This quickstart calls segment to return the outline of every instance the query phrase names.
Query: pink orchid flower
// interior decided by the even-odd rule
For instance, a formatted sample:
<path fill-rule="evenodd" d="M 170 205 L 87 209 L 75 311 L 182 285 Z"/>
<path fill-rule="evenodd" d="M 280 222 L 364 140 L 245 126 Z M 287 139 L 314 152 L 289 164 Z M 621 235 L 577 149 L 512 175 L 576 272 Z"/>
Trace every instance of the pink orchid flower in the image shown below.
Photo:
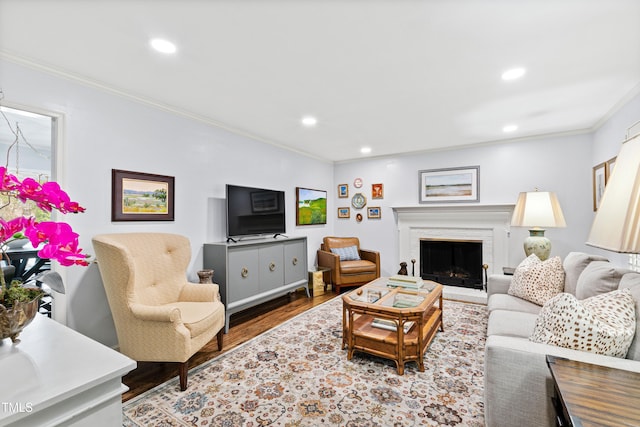
<path fill-rule="evenodd" d="M 34 247 L 44 246 L 38 251 L 38 257 L 57 260 L 62 266 L 79 265 L 88 266 L 87 257 L 78 246 L 78 236 L 67 223 L 48 221 L 37 223 L 33 217 L 19 217 L 9 221 L 0 218 L 0 243 L 5 243 L 13 238 L 16 233 L 23 233 L 27 236 Z M 0 166 L 0 192 L 8 193 L 24 203 L 29 200 L 35 202 L 39 208 L 49 212 L 55 209 L 63 213 L 79 213 L 86 210 L 76 202 L 71 200 L 67 193 L 63 191 L 56 182 L 47 182 L 42 184 L 31 178 L 25 178 L 22 182 L 15 176 L 7 172 L 6 168 Z"/>

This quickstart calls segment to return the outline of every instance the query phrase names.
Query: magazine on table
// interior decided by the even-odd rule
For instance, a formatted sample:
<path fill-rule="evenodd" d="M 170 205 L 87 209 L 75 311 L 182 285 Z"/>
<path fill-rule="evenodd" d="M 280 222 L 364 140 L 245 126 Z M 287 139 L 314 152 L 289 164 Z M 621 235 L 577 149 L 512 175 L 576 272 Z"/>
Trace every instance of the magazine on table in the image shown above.
<path fill-rule="evenodd" d="M 396 322 L 391 320 L 378 318 L 374 318 L 372 322 L 372 326 L 382 329 L 393 331 L 397 331 L 397 326 Z M 404 323 L 404 332 L 405 334 L 409 332 L 415 323 L 416 322 L 410 321 Z"/>

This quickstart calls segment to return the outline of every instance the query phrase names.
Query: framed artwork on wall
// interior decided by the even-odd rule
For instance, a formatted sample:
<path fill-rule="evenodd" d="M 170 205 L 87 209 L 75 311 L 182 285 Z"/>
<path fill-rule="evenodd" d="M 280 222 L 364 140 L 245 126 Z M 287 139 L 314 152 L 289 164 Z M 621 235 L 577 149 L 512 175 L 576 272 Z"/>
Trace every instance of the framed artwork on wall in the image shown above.
<path fill-rule="evenodd" d="M 383 190 L 383 186 L 382 182 L 377 184 L 372 184 L 372 199 L 381 199 L 384 197 Z"/>
<path fill-rule="evenodd" d="M 327 192 L 322 190 L 317 190 L 298 187 L 296 189 L 296 225 L 311 225 L 326 224 L 327 212 Z"/>
<path fill-rule="evenodd" d="M 606 181 L 608 176 L 607 169 L 607 162 L 603 162 L 593 167 L 592 175 L 593 195 L 593 211 L 597 211 L 601 199 L 606 185 Z"/>
<path fill-rule="evenodd" d="M 473 202 L 479 202 L 479 166 L 471 166 L 469 167 L 464 167 L 424 170 L 419 171 L 419 203 L 425 203 Z"/>
<path fill-rule="evenodd" d="M 371 219 L 380 219 L 381 217 L 381 208 L 379 207 L 368 207 L 367 210 L 367 217 Z"/>
<path fill-rule="evenodd" d="M 617 156 L 610 159 L 606 162 L 606 180 L 607 182 L 612 173 L 616 162 Z"/>
<path fill-rule="evenodd" d="M 350 207 L 339 207 L 338 210 L 338 218 L 350 218 Z"/>
<path fill-rule="evenodd" d="M 338 197 L 341 198 L 348 198 L 349 194 L 348 188 L 348 184 L 342 184 L 338 185 Z"/>
<path fill-rule="evenodd" d="M 175 177 L 112 169 L 112 221 L 174 221 L 174 195 Z"/>

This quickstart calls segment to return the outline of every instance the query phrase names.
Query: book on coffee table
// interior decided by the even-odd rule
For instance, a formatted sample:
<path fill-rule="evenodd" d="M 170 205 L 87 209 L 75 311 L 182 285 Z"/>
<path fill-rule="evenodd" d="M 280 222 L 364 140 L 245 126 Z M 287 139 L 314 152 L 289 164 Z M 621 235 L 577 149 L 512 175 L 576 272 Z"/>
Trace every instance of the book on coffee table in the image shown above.
<path fill-rule="evenodd" d="M 399 287 L 411 289 L 419 289 L 424 285 L 422 278 L 413 276 L 397 275 L 387 278 L 387 287 Z"/>
<path fill-rule="evenodd" d="M 392 331 L 397 331 L 397 326 L 395 322 L 391 320 L 384 319 L 378 318 L 374 318 L 371 325 L 377 328 L 384 329 Z M 415 323 L 416 322 L 411 321 L 405 322 L 404 327 L 404 332 L 405 334 L 409 332 Z"/>

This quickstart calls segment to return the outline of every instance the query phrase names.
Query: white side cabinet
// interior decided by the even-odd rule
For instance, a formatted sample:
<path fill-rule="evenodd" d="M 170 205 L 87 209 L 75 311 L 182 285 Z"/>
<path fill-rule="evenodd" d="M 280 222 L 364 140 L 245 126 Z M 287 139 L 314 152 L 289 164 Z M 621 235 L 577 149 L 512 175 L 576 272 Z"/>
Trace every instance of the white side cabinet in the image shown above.
<path fill-rule="evenodd" d="M 307 237 L 292 237 L 282 240 L 266 239 L 235 242 L 205 243 L 203 250 L 203 268 L 214 270 L 213 282 L 219 284 L 221 297 L 226 310 L 225 332 L 228 332 L 229 320 L 232 314 L 305 286 L 308 297 Z"/>
<path fill-rule="evenodd" d="M 20 342 L 14 345 L 6 338 L 0 345 L 0 364 L 2 368 L 2 385 L 0 389 L 0 426 L 67 426 L 108 427 L 122 425 L 122 393 L 128 389 L 121 383 L 121 377 L 136 367 L 136 362 L 118 352 L 42 315 L 36 315 L 32 323 L 25 328 L 19 336 Z"/>

